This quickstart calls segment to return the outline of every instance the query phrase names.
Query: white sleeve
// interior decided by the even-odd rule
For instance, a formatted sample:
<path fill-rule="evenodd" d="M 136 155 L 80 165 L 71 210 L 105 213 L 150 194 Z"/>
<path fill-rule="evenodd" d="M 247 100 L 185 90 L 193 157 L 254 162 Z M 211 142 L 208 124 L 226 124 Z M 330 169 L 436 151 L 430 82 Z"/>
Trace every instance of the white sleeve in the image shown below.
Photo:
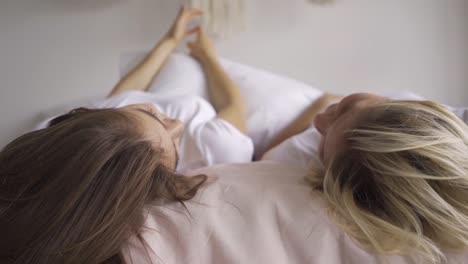
<path fill-rule="evenodd" d="M 194 140 L 205 162 L 206 166 L 217 164 L 230 163 L 242 163 L 251 162 L 252 160 L 254 149 L 253 141 L 249 137 L 245 135 L 232 125 L 226 121 L 218 118 L 215 118 L 207 122 L 198 126 L 194 132 Z"/>
<path fill-rule="evenodd" d="M 262 160 L 271 160 L 280 162 L 304 167 L 308 167 L 312 160 L 319 160 L 319 148 L 321 136 L 319 132 L 313 127 L 310 127 L 309 129 L 284 141 L 279 145 L 270 150 L 263 155 Z"/>

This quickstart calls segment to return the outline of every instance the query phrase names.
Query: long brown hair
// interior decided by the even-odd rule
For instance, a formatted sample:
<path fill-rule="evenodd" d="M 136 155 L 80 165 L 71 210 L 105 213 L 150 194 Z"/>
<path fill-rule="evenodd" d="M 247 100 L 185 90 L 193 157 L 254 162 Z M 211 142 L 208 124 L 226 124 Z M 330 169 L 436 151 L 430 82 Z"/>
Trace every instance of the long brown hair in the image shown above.
<path fill-rule="evenodd" d="M 131 235 L 138 235 L 143 222 L 142 210 L 148 203 L 182 202 L 193 197 L 206 179 L 206 176 L 185 177 L 164 166 L 161 162 L 164 152 L 145 138 L 138 128 L 136 119 L 124 111 L 117 109 L 104 109 L 98 110 L 78 109 L 51 121 L 49 127 L 23 135 L 6 146 L 0 153 L 0 235 L 0 263 L 125 263 L 120 248 Z"/>

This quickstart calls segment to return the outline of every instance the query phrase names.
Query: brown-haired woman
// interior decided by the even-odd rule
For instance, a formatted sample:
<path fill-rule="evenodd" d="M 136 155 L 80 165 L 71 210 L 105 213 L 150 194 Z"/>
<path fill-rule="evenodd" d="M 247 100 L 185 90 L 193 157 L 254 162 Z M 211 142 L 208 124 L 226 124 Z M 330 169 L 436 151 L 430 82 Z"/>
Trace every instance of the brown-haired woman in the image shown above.
<path fill-rule="evenodd" d="M 213 45 L 201 29 L 186 30 L 188 23 L 202 12 L 182 7 L 174 24 L 167 34 L 149 54 L 144 61 L 118 83 L 108 98 L 94 106 L 102 109 L 79 108 L 51 120 L 47 127 L 21 136 L 6 146 L 0 153 L 0 263 L 125 263 L 120 250 L 129 236 L 138 235 L 144 219 L 142 213 L 144 206 L 151 203 L 182 202 L 193 197 L 208 177 L 204 175 L 189 177 L 178 174 L 188 170 L 217 163 L 249 162 L 253 154 L 253 144 L 247 136 L 242 100 L 236 86 L 227 76 L 217 60 Z M 191 55 L 199 61 L 205 71 L 214 108 L 203 99 L 190 97 L 167 101 L 145 92 L 150 83 L 168 57 L 185 36 L 196 33 L 197 40 L 189 44 Z"/>

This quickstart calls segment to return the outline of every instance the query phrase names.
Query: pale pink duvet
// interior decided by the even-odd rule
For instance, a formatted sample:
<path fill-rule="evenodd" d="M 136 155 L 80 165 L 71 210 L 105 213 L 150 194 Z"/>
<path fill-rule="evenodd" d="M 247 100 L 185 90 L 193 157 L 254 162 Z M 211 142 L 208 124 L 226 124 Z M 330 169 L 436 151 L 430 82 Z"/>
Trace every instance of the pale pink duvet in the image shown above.
<path fill-rule="evenodd" d="M 327 264 L 356 263 L 383 263 L 384 258 L 375 256 L 364 251 L 332 222 L 323 201 L 306 186 L 302 180 L 307 171 L 301 168 L 277 164 L 273 162 L 261 162 L 252 164 L 234 165 L 224 165 L 198 170 L 216 179 L 204 187 L 192 201 L 186 203 L 188 212 L 179 204 L 149 207 L 143 234 L 146 244 L 146 250 L 134 238 L 124 250 L 128 263 L 192 263 L 196 264 L 219 263 L 323 263 Z M 468 263 L 468 254 L 448 256 L 449 263 Z M 392 263 L 416 263 L 407 257 L 393 256 L 386 258 Z"/>

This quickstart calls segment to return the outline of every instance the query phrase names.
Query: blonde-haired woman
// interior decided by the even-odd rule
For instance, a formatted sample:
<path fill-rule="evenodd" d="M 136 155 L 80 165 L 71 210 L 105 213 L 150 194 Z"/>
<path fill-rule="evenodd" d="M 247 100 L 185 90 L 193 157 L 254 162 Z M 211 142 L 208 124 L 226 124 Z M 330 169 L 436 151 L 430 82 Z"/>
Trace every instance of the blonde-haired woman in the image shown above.
<path fill-rule="evenodd" d="M 444 253 L 463 251 L 468 248 L 468 128 L 462 119 L 467 119 L 466 110 L 460 109 L 453 112 L 446 107 L 435 102 L 414 100 L 396 100 L 374 95 L 361 93 L 348 96 L 342 99 L 336 96 L 325 94 L 276 137 L 263 159 L 280 161 L 302 165 L 313 163 L 313 172 L 307 180 L 317 190 L 321 191 L 331 208 L 335 221 L 364 248 L 379 254 L 412 255 L 424 263 L 442 263 L 446 261 Z"/>

